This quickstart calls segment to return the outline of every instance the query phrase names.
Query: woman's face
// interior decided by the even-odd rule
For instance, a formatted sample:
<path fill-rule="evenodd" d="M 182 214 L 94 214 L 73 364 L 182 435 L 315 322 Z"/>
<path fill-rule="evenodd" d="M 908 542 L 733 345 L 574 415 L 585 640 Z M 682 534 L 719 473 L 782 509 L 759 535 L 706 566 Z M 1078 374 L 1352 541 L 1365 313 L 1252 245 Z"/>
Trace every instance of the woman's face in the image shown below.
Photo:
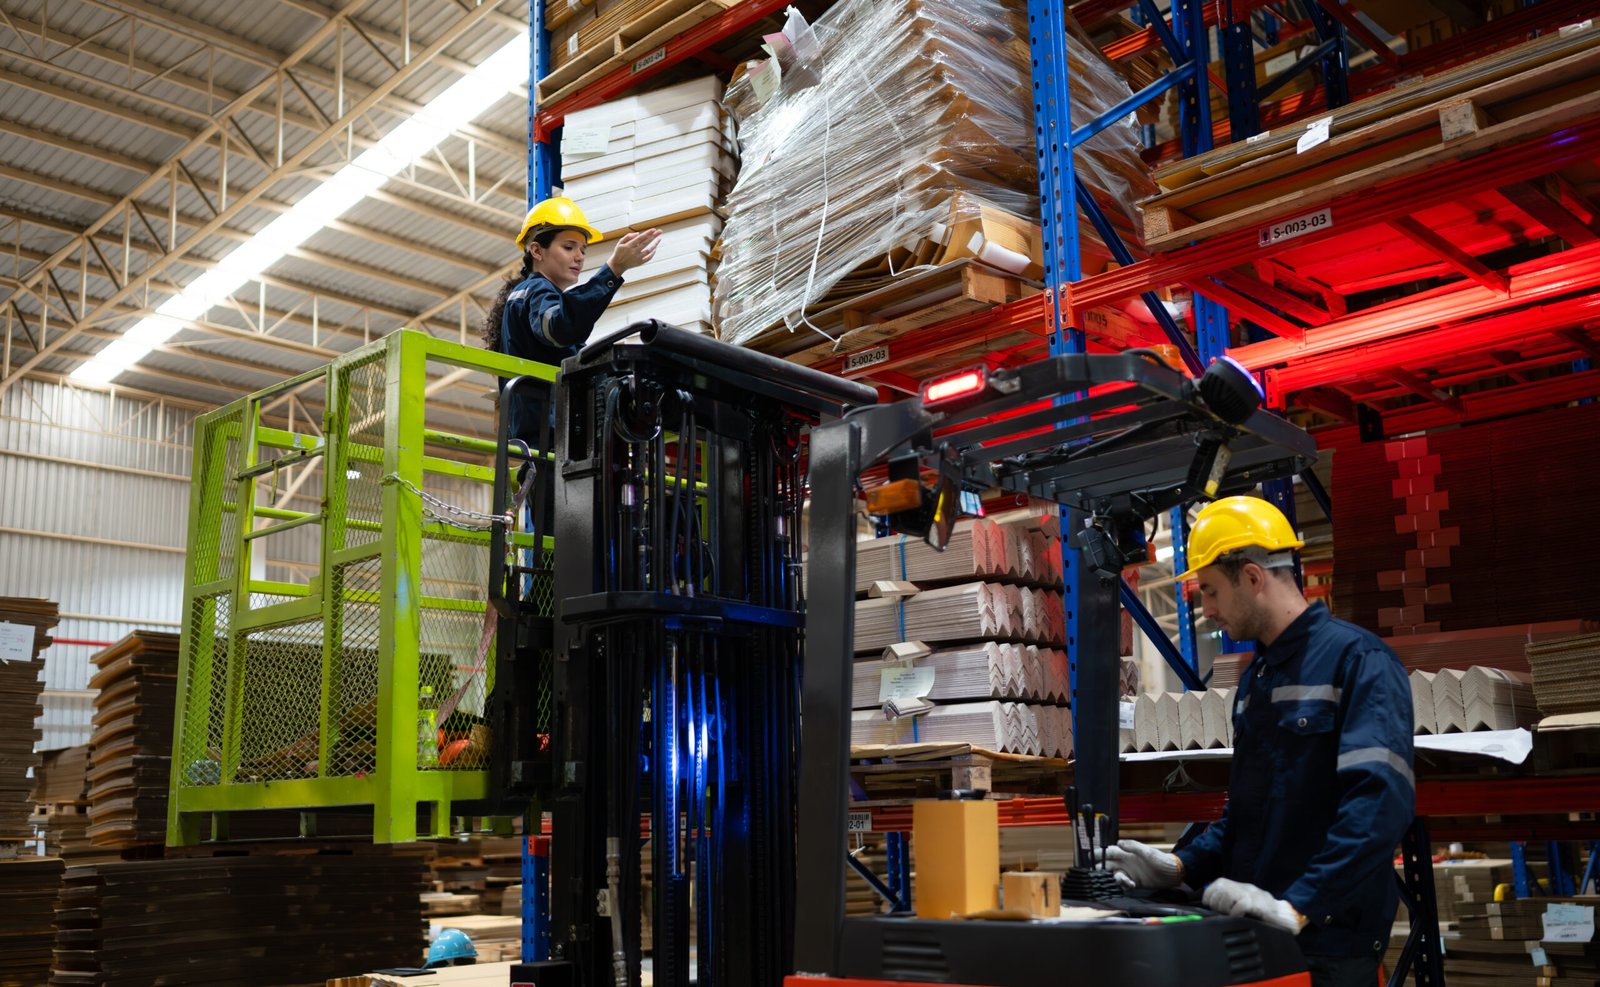
<path fill-rule="evenodd" d="M 581 275 L 586 251 L 586 239 L 583 234 L 573 231 L 558 232 L 548 247 L 541 247 L 535 242 L 532 247 L 536 270 L 547 278 L 559 288 L 564 290 L 577 283 Z"/>

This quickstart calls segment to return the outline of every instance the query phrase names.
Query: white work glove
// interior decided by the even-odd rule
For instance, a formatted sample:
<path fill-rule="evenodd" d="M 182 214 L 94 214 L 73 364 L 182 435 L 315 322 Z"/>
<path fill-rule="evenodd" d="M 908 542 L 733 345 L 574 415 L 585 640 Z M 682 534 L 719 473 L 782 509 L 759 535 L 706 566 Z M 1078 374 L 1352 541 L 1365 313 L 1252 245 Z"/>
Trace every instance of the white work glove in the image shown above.
<path fill-rule="evenodd" d="M 1167 889 L 1178 886 L 1183 880 L 1182 864 L 1175 855 L 1133 840 L 1121 840 L 1116 846 L 1106 847 L 1102 852 L 1102 861 L 1124 887 L 1130 888 Z"/>
<path fill-rule="evenodd" d="M 1202 897 L 1203 904 L 1214 911 L 1227 915 L 1247 917 L 1298 935 L 1306 921 L 1293 906 L 1255 885 L 1219 878 L 1207 887 Z"/>

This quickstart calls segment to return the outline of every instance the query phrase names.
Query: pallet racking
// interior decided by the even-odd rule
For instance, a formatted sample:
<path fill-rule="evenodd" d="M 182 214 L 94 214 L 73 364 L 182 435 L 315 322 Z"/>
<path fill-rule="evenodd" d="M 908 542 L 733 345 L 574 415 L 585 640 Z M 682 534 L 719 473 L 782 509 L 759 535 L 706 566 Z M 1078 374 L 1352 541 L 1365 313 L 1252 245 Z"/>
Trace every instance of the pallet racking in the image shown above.
<path fill-rule="evenodd" d="M 935 359 L 969 363 L 985 338 L 1024 332 L 1034 339 L 982 355 L 990 365 L 1014 365 L 1044 354 L 1121 350 L 1139 344 L 1107 310 L 1143 298 L 1162 334 L 1195 373 L 1217 356 L 1231 356 L 1259 375 L 1273 409 L 1314 416 L 1314 434 L 1323 448 L 1551 406 L 1600 395 L 1600 340 L 1600 213 L 1556 173 L 1600 159 L 1600 108 L 1579 101 L 1559 124 L 1527 127 L 1416 173 L 1387 177 L 1377 170 L 1325 201 L 1331 221 L 1290 238 L 1260 234 L 1305 212 L 1292 200 L 1263 211 L 1252 223 L 1138 256 L 1122 243 L 1074 175 L 1073 149 L 1122 116 L 1172 91 L 1177 97 L 1177 139 L 1149 149 L 1150 161 L 1190 157 L 1323 116 L 1356 99 L 1446 71 L 1541 34 L 1562 33 L 1593 12 L 1586 0 L 1535 1 L 1436 44 L 1397 54 L 1343 0 L 1171 0 L 1164 14 L 1153 0 L 1028 0 L 1046 273 L 1042 293 L 942 323 L 890 345 L 888 359 L 848 371 L 830 356 L 814 365 L 878 386 L 886 395 L 915 392 L 918 382 L 902 370 Z M 529 202 L 548 194 L 559 172 L 559 126 L 566 113 L 615 96 L 775 13 L 782 0 L 745 0 L 593 86 L 546 108 L 530 106 Z M 1142 26 L 1101 48 L 1113 63 L 1165 58 L 1172 66 L 1118 107 L 1085 127 L 1072 129 L 1064 33 L 1068 11 L 1090 31 L 1125 11 Z M 1432 782 L 1418 787 L 1419 816 L 1600 809 L 1600 785 L 1589 778 Z M 1332 287 L 1351 275 L 1337 265 L 1360 255 L 1409 257 L 1413 283 L 1367 279 L 1395 296 L 1367 309 Z M 1215 818 L 1221 795 L 1127 796 L 1123 818 L 1143 822 Z M 1172 647 L 1133 592 L 1122 598 L 1186 684 L 1199 673 L 1193 621 L 1179 594 L 1180 644 Z M 1273 78 L 1258 86 L 1254 49 L 1306 34 L 1316 42 Z M 1077 240 L 1080 208 L 1119 263 L 1114 269 L 1084 277 Z M 1002 825 L 1065 822 L 1058 800 L 1025 798 L 1002 806 Z M 1179 326 L 1158 301 L 1174 287 L 1195 296 L 1190 326 Z M 531 3 L 534 80 L 547 62 L 542 3 Z M 1418 982 L 1437 982 L 1437 955 L 1417 960 Z M 1331 518 L 1331 504 L 1314 475 L 1302 476 L 1311 495 Z M 1292 513 L 1293 487 L 1280 482 L 1265 493 Z M 895 810 L 873 809 L 874 827 L 899 829 Z M 1431 910 L 1431 881 L 1414 880 L 1417 906 Z M 1314 66 L 1321 77 L 1296 92 L 1279 92 Z M 1211 87 L 1226 96 L 1227 119 L 1212 119 Z M 1078 581 L 1075 552 L 1065 553 L 1069 601 Z M 1182 566 L 1183 518 L 1175 512 L 1173 542 Z M 1217 36 L 1222 76 L 1211 71 L 1212 33 Z M 1426 858 L 1426 826 L 1408 859 Z M 1353 68 L 1364 50 L 1371 65 Z"/>

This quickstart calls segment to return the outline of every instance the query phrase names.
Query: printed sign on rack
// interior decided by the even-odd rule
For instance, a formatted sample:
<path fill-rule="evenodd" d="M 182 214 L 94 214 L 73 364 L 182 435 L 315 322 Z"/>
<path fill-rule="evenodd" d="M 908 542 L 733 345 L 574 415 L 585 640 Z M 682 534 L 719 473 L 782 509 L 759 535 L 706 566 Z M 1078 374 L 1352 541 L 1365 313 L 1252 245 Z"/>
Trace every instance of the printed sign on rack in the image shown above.
<path fill-rule="evenodd" d="M 1332 227 L 1332 207 L 1325 207 L 1315 212 L 1305 214 L 1263 227 L 1258 232 L 1258 246 L 1265 247 L 1282 241 Z"/>
<path fill-rule="evenodd" d="M 1135 720 L 1136 702 L 1122 699 L 1119 703 L 1119 729 L 1126 730 L 1135 729 Z"/>
<path fill-rule="evenodd" d="M 847 833 L 868 833 L 873 832 L 873 823 L 871 811 L 852 811 L 848 813 L 847 828 Z"/>
<path fill-rule="evenodd" d="M 1297 154 L 1302 154 L 1329 140 L 1332 117 L 1325 117 L 1310 123 L 1297 142 Z"/>
<path fill-rule="evenodd" d="M 889 346 L 881 346 L 847 355 L 842 372 L 847 375 L 854 372 L 887 362 L 890 358 Z"/>
<path fill-rule="evenodd" d="M 0 663 L 15 661 L 27 662 L 32 660 L 35 628 L 32 624 L 18 624 L 7 622 L 0 622 Z"/>

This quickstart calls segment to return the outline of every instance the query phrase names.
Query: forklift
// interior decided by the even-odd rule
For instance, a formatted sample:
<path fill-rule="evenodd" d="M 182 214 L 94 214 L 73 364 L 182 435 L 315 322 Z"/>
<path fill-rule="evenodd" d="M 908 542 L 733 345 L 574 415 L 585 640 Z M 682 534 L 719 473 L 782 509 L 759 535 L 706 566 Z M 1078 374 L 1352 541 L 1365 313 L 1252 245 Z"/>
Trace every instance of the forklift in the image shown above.
<path fill-rule="evenodd" d="M 1307 434 L 1261 408 L 1262 394 L 1250 374 L 1225 359 L 1190 379 L 1148 351 L 1060 356 L 1012 369 L 973 368 L 928 383 L 917 398 L 880 405 L 874 389 L 657 322 L 645 322 L 593 343 L 565 362 L 554 390 L 553 460 L 523 458 L 501 428 L 493 513 L 526 509 L 537 532 L 554 532 L 556 551 L 508 560 L 501 541 L 491 553 L 491 600 L 498 612 L 492 789 L 501 807 L 552 814 L 549 922 L 536 961 L 513 967 L 511 984 L 538 987 L 637 987 L 645 980 L 640 938 L 649 927 L 653 984 L 669 987 L 874 987 L 932 983 L 988 987 L 1057 984 L 1136 984 L 1142 987 L 1296 987 L 1310 983 L 1293 936 L 1245 919 L 1213 914 L 1187 900 L 1124 894 L 1082 849 L 1068 887 L 1087 890 L 1115 921 L 986 922 L 844 915 L 857 518 L 869 486 L 888 529 L 944 548 L 966 493 L 999 490 L 1061 505 L 1069 548 L 1065 594 L 1077 628 L 1072 646 L 1077 790 L 1107 818 L 1106 842 L 1117 839 L 1118 578 L 1124 565 L 1144 557 L 1143 528 L 1161 512 L 1300 473 L 1316 459 Z M 651 861 L 646 895 L 642 846 Z M 517 485 L 511 464 L 528 462 Z"/>

